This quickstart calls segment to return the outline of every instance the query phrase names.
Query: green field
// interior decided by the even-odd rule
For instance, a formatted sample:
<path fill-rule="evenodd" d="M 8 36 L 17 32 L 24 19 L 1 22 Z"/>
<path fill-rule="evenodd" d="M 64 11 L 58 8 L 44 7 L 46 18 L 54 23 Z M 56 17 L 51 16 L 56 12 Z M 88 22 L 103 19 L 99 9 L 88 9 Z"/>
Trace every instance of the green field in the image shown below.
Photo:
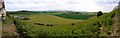
<path fill-rule="evenodd" d="M 58 35 L 59 36 L 61 35 L 61 36 L 71 36 L 72 35 L 72 31 L 79 29 L 79 26 L 80 26 L 80 22 L 82 22 L 83 20 L 66 19 L 66 18 L 58 17 L 51 14 L 32 14 L 32 15 L 29 15 L 25 17 L 27 17 L 30 18 L 30 20 L 25 20 L 21 22 L 25 22 L 26 24 L 29 24 L 29 25 L 34 25 L 34 29 L 32 30 L 31 28 L 31 31 L 36 30 L 36 32 L 39 32 L 40 29 L 42 29 L 49 34 L 48 35 L 50 34 L 52 37 L 53 35 Z M 39 23 L 45 24 L 43 26 L 42 25 L 34 25 L 34 23 L 38 22 Z M 46 26 L 47 24 L 52 24 L 53 26 Z M 75 23 L 76 25 L 72 25 L 72 23 Z M 36 35 L 37 33 L 35 33 Z M 37 20 L 36 20 L 37 19 Z M 38 30 L 37 30 L 38 29 Z M 33 33 L 34 34 L 34 33 Z M 31 34 L 30 34 L 31 35 Z M 52 35 L 51 34 L 52 34 Z"/>
<path fill-rule="evenodd" d="M 50 13 L 52 12 L 36 12 L 38 13 L 31 12 L 33 13 L 29 12 L 25 13 L 26 12 L 22 13 L 21 13 L 16 14 L 18 13 L 14 14 L 16 13 L 12 14 L 14 13 L 9 13 L 9 17 L 6 17 L 12 20 L 11 22 L 15 24 L 16 26 L 17 31 L 18 29 L 18 33 L 19 33 L 23 36 L 96 36 L 100 35 L 104 36 L 105 35 L 109 35 L 109 31 L 111 30 L 110 26 L 111 27 L 110 25 L 114 25 L 114 19 L 111 18 L 115 17 L 114 18 L 116 17 L 114 15 L 116 11 L 112 11 L 111 13 L 107 13 L 102 15 L 103 16 L 98 17 L 94 15 L 90 15 L 86 14 L 82 15 L 78 14 L 65 14 L 57 12 L 53 13 L 55 12 Z M 22 16 L 28 18 L 30 19 L 28 20 L 23 20 L 15 18 L 12 18 L 15 16 Z M 40 24 L 35 24 L 35 23 L 39 23 Z M 102 24 L 102 28 L 101 26 Z M 103 29 L 100 29 L 101 28 Z"/>
<path fill-rule="evenodd" d="M 57 16 L 69 19 L 81 20 L 85 20 L 95 15 L 84 15 L 72 14 L 55 14 L 53 15 Z"/>
<path fill-rule="evenodd" d="M 19 14 L 25 17 L 30 18 L 30 20 L 23 20 L 17 19 L 16 22 L 17 23 L 19 24 L 17 26 L 20 28 L 22 28 L 28 31 L 25 33 L 29 36 L 35 36 L 41 34 L 39 32 L 45 32 L 46 35 L 49 36 L 71 36 L 78 35 L 76 36 L 81 35 L 83 35 L 78 32 L 82 32 L 80 30 L 80 26 L 84 26 L 82 25 L 86 23 L 85 20 L 81 20 L 83 19 L 87 19 L 91 17 L 87 17 L 90 15 L 75 15 L 73 14 L 72 16 L 72 14 L 61 15 L 62 14 L 60 13 L 38 13 L 36 14 L 28 14 L 30 15 L 23 14 Z M 36 25 L 33 23 L 40 23 L 45 25 Z M 11 16 L 20 15 L 18 14 L 11 14 L 13 15 L 9 15 Z M 52 25 L 54 26 L 47 26 L 48 24 Z M 62 16 L 56 16 L 57 14 Z M 63 18 L 64 17 L 60 17 L 63 16 L 65 17 Z M 43 36 L 44 34 L 44 33 L 42 34 Z M 82 18 L 79 18 L 80 17 Z M 75 25 L 72 25 L 73 24 Z M 23 26 L 20 26 L 21 25 Z"/>

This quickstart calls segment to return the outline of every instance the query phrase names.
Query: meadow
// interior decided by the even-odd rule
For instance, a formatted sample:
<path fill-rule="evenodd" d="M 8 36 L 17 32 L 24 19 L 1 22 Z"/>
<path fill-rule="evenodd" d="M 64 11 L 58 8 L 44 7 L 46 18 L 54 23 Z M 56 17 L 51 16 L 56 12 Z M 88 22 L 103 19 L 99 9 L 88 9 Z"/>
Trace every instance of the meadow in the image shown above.
<path fill-rule="evenodd" d="M 85 23 L 82 21 L 85 21 L 81 19 L 88 19 L 89 14 L 88 16 L 86 15 L 73 15 L 71 14 L 61 15 L 62 14 L 63 13 L 38 13 L 36 14 L 26 14 L 28 15 L 24 14 L 20 14 L 21 15 L 30 19 L 31 20 L 23 20 L 17 19 L 18 23 L 20 22 L 20 23 L 24 23 L 23 24 L 21 27 L 21 28 L 28 29 L 29 27 L 30 30 L 27 30 L 30 32 L 27 32 L 27 33 L 35 31 L 34 33 L 27 34 L 30 35 L 35 36 L 33 35 L 31 34 L 39 34 L 39 31 L 42 30 L 46 32 L 48 34 L 46 35 L 53 36 L 71 36 L 75 35 L 74 32 L 74 30 L 78 30 L 80 26 L 83 26 L 81 25 Z M 33 23 L 40 23 L 45 25 L 36 25 Z M 19 15 L 19 14 L 13 14 L 9 16 L 14 16 Z M 57 16 L 56 16 L 57 14 L 62 16 Z M 30 25 L 32 27 L 34 27 L 30 29 Z M 75 18 L 77 17 L 82 17 L 80 18 Z M 51 26 L 46 26 L 48 25 L 53 25 Z M 19 27 L 19 23 L 18 26 L 19 28 L 20 26 Z M 65 16 L 64 18 L 62 17 Z M 78 19 L 80 20 L 75 20 Z"/>
<path fill-rule="evenodd" d="M 18 32 L 19 33 L 23 36 L 94 36 L 103 35 L 101 36 L 106 35 L 110 35 L 108 34 L 113 32 L 108 32 L 112 29 L 110 27 L 112 26 L 109 26 L 114 24 L 113 22 L 115 21 L 111 18 L 115 17 L 115 12 L 117 11 L 112 11 L 112 12 L 105 14 L 101 15 L 103 16 L 98 17 L 97 18 L 96 13 L 93 15 L 87 15 L 90 13 L 86 14 L 82 14 L 84 15 L 78 14 L 67 14 L 59 12 L 19 12 L 15 13 L 11 12 L 13 13 L 8 13 L 9 15 L 8 19 L 9 18 L 12 20 L 14 20 L 10 22 L 12 22 L 16 25 Z M 15 16 L 22 16 L 28 18 L 30 19 L 28 20 L 23 20 L 15 18 L 12 18 Z M 104 29 L 99 29 L 102 28 Z"/>
<path fill-rule="evenodd" d="M 90 17 L 95 16 L 93 15 L 84 15 L 72 14 L 55 14 L 53 15 L 57 16 L 69 19 L 81 20 L 85 20 L 89 18 Z"/>

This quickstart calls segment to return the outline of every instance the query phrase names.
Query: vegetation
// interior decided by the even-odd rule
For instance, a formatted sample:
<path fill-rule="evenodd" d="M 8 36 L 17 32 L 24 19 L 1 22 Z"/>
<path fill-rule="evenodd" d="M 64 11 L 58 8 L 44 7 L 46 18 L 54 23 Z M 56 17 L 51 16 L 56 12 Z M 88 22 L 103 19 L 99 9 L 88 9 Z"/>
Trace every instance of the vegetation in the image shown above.
<path fill-rule="evenodd" d="M 22 36 L 31 36 L 29 37 L 36 36 L 87 36 L 91 37 L 98 36 L 105 36 L 114 34 L 114 33 L 110 31 L 115 30 L 115 32 L 119 32 L 119 30 L 116 26 L 118 25 L 115 23 L 120 22 L 116 20 L 118 15 L 119 13 L 120 15 L 120 9 L 117 10 L 113 10 L 112 12 L 106 14 L 102 14 L 102 12 L 98 12 L 97 16 L 93 15 L 89 15 L 85 14 L 87 15 L 73 14 L 74 13 L 68 14 L 61 13 L 59 12 L 60 13 L 56 12 L 57 13 L 51 12 L 43 12 L 45 13 L 41 12 L 37 13 L 36 14 L 32 12 L 33 13 L 29 12 L 26 13 L 30 15 L 23 14 L 25 13 L 21 14 L 19 15 L 21 15 L 30 19 L 31 20 L 22 20 L 14 18 L 13 17 L 13 16 L 18 15 L 20 14 L 15 13 L 17 14 L 9 13 L 10 16 L 7 18 L 11 19 L 16 26 L 19 34 Z M 111 29 L 113 27 L 116 29 Z M 97 17 L 98 16 L 100 17 Z"/>
<path fill-rule="evenodd" d="M 72 14 L 54 14 L 55 16 L 64 17 L 62 18 L 72 19 L 81 20 L 85 20 L 95 15 L 84 15 Z"/>
<path fill-rule="evenodd" d="M 97 13 L 97 17 L 103 15 L 102 11 L 100 11 Z"/>

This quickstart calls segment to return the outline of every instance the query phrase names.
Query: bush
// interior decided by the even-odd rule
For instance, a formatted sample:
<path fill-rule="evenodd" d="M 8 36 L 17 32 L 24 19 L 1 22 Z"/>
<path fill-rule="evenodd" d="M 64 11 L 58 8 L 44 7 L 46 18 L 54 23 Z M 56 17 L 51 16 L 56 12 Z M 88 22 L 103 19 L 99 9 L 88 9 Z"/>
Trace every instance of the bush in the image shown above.
<path fill-rule="evenodd" d="M 97 13 L 97 17 L 103 15 L 102 11 L 100 11 Z"/>

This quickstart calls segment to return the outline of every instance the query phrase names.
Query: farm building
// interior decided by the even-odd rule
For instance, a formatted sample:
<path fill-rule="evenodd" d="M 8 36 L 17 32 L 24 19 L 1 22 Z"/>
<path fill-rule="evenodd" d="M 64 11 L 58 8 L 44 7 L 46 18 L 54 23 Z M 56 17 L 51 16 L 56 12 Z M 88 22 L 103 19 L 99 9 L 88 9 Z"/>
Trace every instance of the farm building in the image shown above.
<path fill-rule="evenodd" d="M 28 20 L 30 19 L 22 16 L 15 16 L 13 17 L 19 19 L 24 20 Z"/>

